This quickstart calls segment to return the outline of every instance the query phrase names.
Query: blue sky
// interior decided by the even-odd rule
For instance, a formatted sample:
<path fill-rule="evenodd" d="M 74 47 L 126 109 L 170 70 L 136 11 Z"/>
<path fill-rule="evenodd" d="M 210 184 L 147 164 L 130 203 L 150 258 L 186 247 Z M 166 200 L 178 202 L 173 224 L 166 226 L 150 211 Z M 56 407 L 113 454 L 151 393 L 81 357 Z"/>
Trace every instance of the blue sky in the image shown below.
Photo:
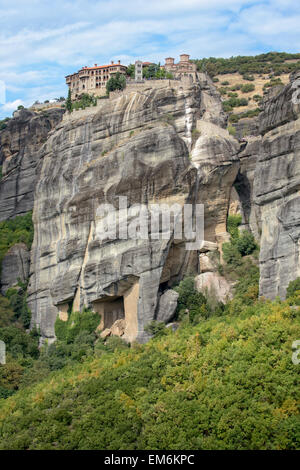
<path fill-rule="evenodd" d="M 6 84 L 6 104 L 0 104 L 0 118 L 7 116 L 20 104 L 29 106 L 36 100 L 51 99 L 68 94 L 64 77 L 85 65 L 101 64 L 120 59 L 125 65 L 137 59 L 163 62 L 166 56 L 178 57 L 181 52 L 189 53 L 193 59 L 212 56 L 227 57 L 234 55 L 245 55 L 271 51 L 300 52 L 300 3 L 296 0 L 276 0 L 254 1 L 244 0 L 118 0 L 0 0 L 0 80 Z"/>

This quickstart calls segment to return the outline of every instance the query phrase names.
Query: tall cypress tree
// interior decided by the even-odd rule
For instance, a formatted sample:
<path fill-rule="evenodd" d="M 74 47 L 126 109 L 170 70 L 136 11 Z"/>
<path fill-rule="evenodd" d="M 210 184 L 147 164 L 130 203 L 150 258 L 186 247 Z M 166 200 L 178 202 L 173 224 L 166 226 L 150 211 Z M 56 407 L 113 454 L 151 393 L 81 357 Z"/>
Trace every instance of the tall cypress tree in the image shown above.
<path fill-rule="evenodd" d="M 70 112 L 72 111 L 72 107 L 71 92 L 70 88 L 69 87 L 68 96 L 66 102 L 66 109 Z"/>

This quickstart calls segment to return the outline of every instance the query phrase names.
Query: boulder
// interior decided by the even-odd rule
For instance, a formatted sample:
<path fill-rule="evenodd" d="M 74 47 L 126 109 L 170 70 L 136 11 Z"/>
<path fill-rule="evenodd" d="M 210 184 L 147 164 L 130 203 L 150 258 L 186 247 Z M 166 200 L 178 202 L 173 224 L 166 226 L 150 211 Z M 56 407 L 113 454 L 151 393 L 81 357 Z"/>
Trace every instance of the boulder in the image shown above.
<path fill-rule="evenodd" d="M 214 272 L 206 272 L 197 276 L 195 280 L 195 284 L 197 291 L 202 292 L 202 293 L 215 298 L 217 301 L 225 303 L 232 298 L 231 286 L 225 278 Z"/>
<path fill-rule="evenodd" d="M 171 290 L 168 290 L 162 294 L 159 300 L 159 305 L 156 319 L 158 322 L 162 322 L 167 323 L 171 320 L 174 315 L 177 305 L 177 301 L 179 294 L 173 290 L 169 289 Z"/>
<path fill-rule="evenodd" d="M 112 335 L 118 336 L 120 337 L 124 335 L 126 324 L 124 319 L 119 319 L 114 322 L 110 329 Z"/>
<path fill-rule="evenodd" d="M 105 339 L 111 335 L 111 330 L 107 328 L 105 329 L 100 333 L 100 337 L 103 339 Z"/>

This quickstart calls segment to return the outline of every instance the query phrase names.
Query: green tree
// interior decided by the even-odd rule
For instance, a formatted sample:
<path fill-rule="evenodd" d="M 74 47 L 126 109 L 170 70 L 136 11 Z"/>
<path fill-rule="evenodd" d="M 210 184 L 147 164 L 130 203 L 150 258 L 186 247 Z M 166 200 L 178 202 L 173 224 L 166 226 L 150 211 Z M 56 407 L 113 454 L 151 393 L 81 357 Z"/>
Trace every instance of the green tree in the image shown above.
<path fill-rule="evenodd" d="M 68 96 L 66 102 L 66 108 L 69 113 L 72 111 L 72 103 L 71 94 L 71 90 L 69 87 Z"/>
<path fill-rule="evenodd" d="M 112 76 L 108 81 L 106 85 L 106 87 L 107 93 L 117 90 L 123 90 L 126 86 L 126 79 L 124 75 L 118 72 Z"/>
<path fill-rule="evenodd" d="M 128 77 L 134 78 L 135 76 L 135 65 L 133 64 L 129 64 L 126 71 L 127 76 L 130 76 Z"/>

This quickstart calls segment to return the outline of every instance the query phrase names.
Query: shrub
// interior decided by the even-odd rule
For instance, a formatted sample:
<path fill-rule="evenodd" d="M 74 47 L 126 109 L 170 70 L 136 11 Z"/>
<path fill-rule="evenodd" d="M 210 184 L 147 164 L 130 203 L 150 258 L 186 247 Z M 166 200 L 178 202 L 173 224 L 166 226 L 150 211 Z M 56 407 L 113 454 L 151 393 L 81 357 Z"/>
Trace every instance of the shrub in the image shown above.
<path fill-rule="evenodd" d="M 243 93 L 247 93 L 251 92 L 255 90 L 255 85 L 253 84 L 246 84 L 241 87 L 242 94 Z"/>
<path fill-rule="evenodd" d="M 83 312 L 71 312 L 66 322 L 62 321 L 58 316 L 55 323 L 55 333 L 58 339 L 63 342 L 66 342 L 67 344 L 72 343 L 76 340 L 77 336 L 84 332 L 91 334 L 95 332 L 96 328 L 100 322 L 100 316 L 96 313 L 90 310 L 84 309 Z"/>
<path fill-rule="evenodd" d="M 227 129 L 230 135 L 235 136 L 236 134 L 236 129 L 235 127 L 230 125 Z"/>
<path fill-rule="evenodd" d="M 13 219 L 5 220 L 7 221 L 0 222 L 0 265 L 1 265 L 3 258 L 6 253 L 14 244 L 22 242 L 26 244 L 30 250 L 33 239 L 33 234 L 34 232 L 32 220 L 32 211 L 23 216 L 18 216 Z"/>
<path fill-rule="evenodd" d="M 191 323 L 195 324 L 202 318 L 207 318 L 211 313 L 210 309 L 208 305 L 206 297 L 200 292 L 195 289 L 195 282 L 193 277 L 185 277 L 180 283 L 175 289 L 175 290 L 179 295 L 177 303 L 177 307 L 176 314 L 179 319 L 183 319 L 187 316 Z"/>
<path fill-rule="evenodd" d="M 222 246 L 223 258 L 226 263 L 234 267 L 240 266 L 242 261 L 241 262 L 242 258 L 241 254 L 236 245 L 230 242 L 224 242 Z"/>
<path fill-rule="evenodd" d="M 299 291 L 300 291 L 300 276 L 293 281 L 290 282 L 287 289 L 287 297 L 293 297 L 296 292 Z"/>
<path fill-rule="evenodd" d="M 9 301 L 10 306 L 14 313 L 14 321 L 20 321 L 24 328 L 29 328 L 30 324 L 31 316 L 31 312 L 27 304 L 27 283 L 23 283 L 19 281 L 18 289 L 13 288 L 7 289 L 6 296 Z"/>
<path fill-rule="evenodd" d="M 246 230 L 243 230 L 242 234 L 237 238 L 236 243 L 237 248 L 242 256 L 245 256 L 251 254 L 257 247 L 257 243 L 256 245 L 255 239 L 252 233 Z"/>
<path fill-rule="evenodd" d="M 163 336 L 163 335 L 167 334 L 167 329 L 165 325 L 166 324 L 162 322 L 152 321 L 145 327 L 145 331 L 155 337 Z"/>
<path fill-rule="evenodd" d="M 228 215 L 227 220 L 227 231 L 231 236 L 233 239 L 237 239 L 239 235 L 239 231 L 238 228 L 242 221 L 242 216 L 238 214 L 239 215 Z"/>

